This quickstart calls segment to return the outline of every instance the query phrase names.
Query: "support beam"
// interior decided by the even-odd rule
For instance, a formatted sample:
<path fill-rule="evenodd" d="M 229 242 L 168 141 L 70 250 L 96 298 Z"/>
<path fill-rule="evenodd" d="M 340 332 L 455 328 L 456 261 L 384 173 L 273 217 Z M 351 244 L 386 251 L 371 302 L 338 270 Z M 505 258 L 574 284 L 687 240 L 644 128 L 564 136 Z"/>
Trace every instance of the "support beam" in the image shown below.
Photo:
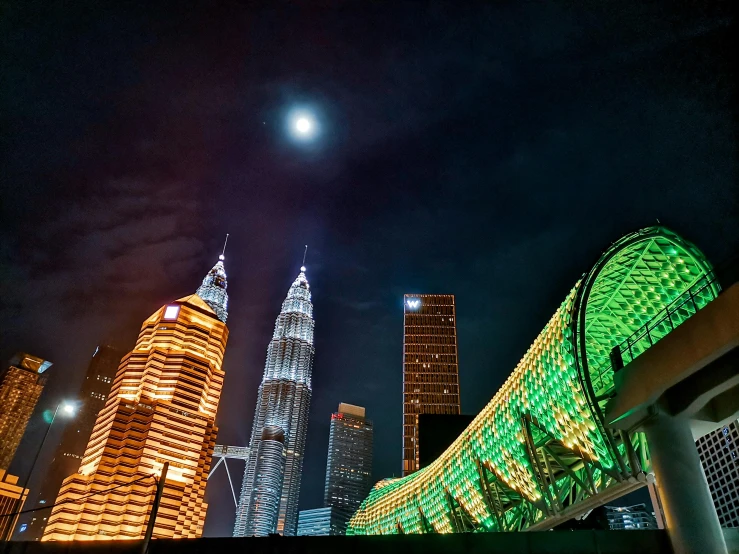
<path fill-rule="evenodd" d="M 650 449 L 651 459 L 658 485 L 666 522 L 666 526 L 675 554 L 701 553 L 706 554 L 726 554 L 727 548 L 706 480 L 694 442 L 689 420 L 661 414 L 656 414 L 644 427 Z"/>

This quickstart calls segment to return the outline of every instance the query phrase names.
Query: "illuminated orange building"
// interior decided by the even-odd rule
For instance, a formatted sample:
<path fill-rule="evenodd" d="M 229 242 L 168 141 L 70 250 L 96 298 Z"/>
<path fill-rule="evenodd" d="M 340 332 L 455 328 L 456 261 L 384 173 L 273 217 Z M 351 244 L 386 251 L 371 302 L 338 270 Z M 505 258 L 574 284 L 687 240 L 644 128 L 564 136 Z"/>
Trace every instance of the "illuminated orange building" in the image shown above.
<path fill-rule="evenodd" d="M 460 414 L 460 398 L 458 368 L 455 300 L 453 295 L 422 294 L 416 295 L 407 294 L 404 298 L 404 327 L 403 396 L 403 477 L 419 470 L 419 449 L 418 416 L 422 414 Z"/>
<path fill-rule="evenodd" d="M 217 432 L 215 418 L 225 374 L 221 368 L 228 335 L 226 324 L 226 280 L 222 257 L 209 273 L 197 293 L 162 307 L 143 323 L 135 348 L 122 359 L 105 406 L 99 413 L 78 472 L 64 480 L 42 540 L 140 539 L 144 536 L 156 489 L 155 479 L 165 462 L 170 462 L 153 536 L 163 538 L 194 538 L 202 535 L 207 506 L 203 499 Z"/>

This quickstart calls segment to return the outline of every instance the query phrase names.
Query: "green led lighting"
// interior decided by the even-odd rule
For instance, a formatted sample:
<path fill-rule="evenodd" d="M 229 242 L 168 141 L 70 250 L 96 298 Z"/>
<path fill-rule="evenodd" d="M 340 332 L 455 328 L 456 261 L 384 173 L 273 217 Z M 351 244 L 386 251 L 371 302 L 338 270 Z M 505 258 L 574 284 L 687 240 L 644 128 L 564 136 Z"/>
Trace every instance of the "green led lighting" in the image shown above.
<path fill-rule="evenodd" d="M 411 475 L 378 483 L 353 517 L 346 533 L 352 535 L 502 531 L 524 530 L 550 517 L 573 509 L 579 502 L 613 487 L 623 486 L 640 471 L 649 471 L 649 451 L 642 434 L 616 436 L 602 425 L 603 409 L 614 384 L 609 356 L 611 349 L 651 321 L 669 305 L 679 305 L 680 296 L 697 282 L 706 281 L 712 267 L 696 247 L 664 227 L 651 227 L 626 236 L 612 245 L 580 282 L 576 284 L 495 396 L 461 435 L 433 464 Z M 626 364 L 716 296 L 717 284 L 704 287 L 693 305 L 671 312 L 669 325 L 656 325 L 644 341 L 638 340 L 625 357 Z"/>

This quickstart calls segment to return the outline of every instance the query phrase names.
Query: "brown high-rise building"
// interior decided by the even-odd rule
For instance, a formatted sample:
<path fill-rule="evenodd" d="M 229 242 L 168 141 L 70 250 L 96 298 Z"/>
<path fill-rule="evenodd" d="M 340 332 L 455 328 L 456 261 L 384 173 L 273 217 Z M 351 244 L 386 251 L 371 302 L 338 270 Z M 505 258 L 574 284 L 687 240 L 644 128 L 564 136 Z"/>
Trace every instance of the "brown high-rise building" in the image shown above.
<path fill-rule="evenodd" d="M 125 352 L 109 345 L 100 345 L 95 350 L 91 359 L 76 403 L 77 407 L 75 417 L 69 420 L 65 428 L 52 460 L 45 472 L 45 478 L 36 498 L 35 509 L 50 506 L 56 498 L 63 480 L 77 471 L 84 454 L 99 412 L 103 409 L 107 401 L 115 375 Z M 39 540 L 43 534 L 50 510 L 40 510 L 26 515 L 20 522 L 28 522 L 22 538 L 26 540 Z"/>
<path fill-rule="evenodd" d="M 7 474 L 5 470 L 0 469 L 0 541 L 9 540 L 10 535 L 16 523 L 18 516 L 6 515 L 21 512 L 28 490 L 18 486 L 18 477 Z"/>
<path fill-rule="evenodd" d="M 460 414 L 460 407 L 455 304 L 453 295 L 406 294 L 404 298 L 404 303 L 403 416 L 403 476 L 419 470 L 418 414 Z"/>
<path fill-rule="evenodd" d="M 195 538 L 201 536 L 207 507 L 203 497 L 216 438 L 215 418 L 225 375 L 221 368 L 228 335 L 226 320 L 226 279 L 223 262 L 219 260 L 196 293 L 162 307 L 143 323 L 136 345 L 121 361 L 104 407 L 99 413 L 77 472 L 64 480 L 44 533 L 43 540 L 141 539 L 144 535 L 156 492 L 156 482 L 166 461 L 169 465 L 158 515 L 154 526 L 154 538 Z"/>
<path fill-rule="evenodd" d="M 40 358 L 24 353 L 19 353 L 11 359 L 10 366 L 0 374 L 0 469 L 7 470 L 13 458 L 46 382 L 46 376 L 42 374 L 53 364 Z"/>

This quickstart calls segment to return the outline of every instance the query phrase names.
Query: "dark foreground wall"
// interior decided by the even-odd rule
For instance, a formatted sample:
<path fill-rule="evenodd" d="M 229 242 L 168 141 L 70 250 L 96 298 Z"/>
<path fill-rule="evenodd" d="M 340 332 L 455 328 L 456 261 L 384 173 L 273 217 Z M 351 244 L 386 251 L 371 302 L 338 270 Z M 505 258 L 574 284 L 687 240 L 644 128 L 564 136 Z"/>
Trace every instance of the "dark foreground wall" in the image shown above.
<path fill-rule="evenodd" d="M 210 538 L 186 540 L 156 540 L 151 543 L 149 554 L 383 554 L 614 554 L 643 554 L 672 553 L 666 533 L 662 531 L 553 531 L 549 532 L 459 534 L 449 535 L 407 535 L 356 537 L 284 537 L 254 538 Z M 140 554 L 141 541 L 64 543 L 15 542 L 0 546 L 0 554 Z"/>

